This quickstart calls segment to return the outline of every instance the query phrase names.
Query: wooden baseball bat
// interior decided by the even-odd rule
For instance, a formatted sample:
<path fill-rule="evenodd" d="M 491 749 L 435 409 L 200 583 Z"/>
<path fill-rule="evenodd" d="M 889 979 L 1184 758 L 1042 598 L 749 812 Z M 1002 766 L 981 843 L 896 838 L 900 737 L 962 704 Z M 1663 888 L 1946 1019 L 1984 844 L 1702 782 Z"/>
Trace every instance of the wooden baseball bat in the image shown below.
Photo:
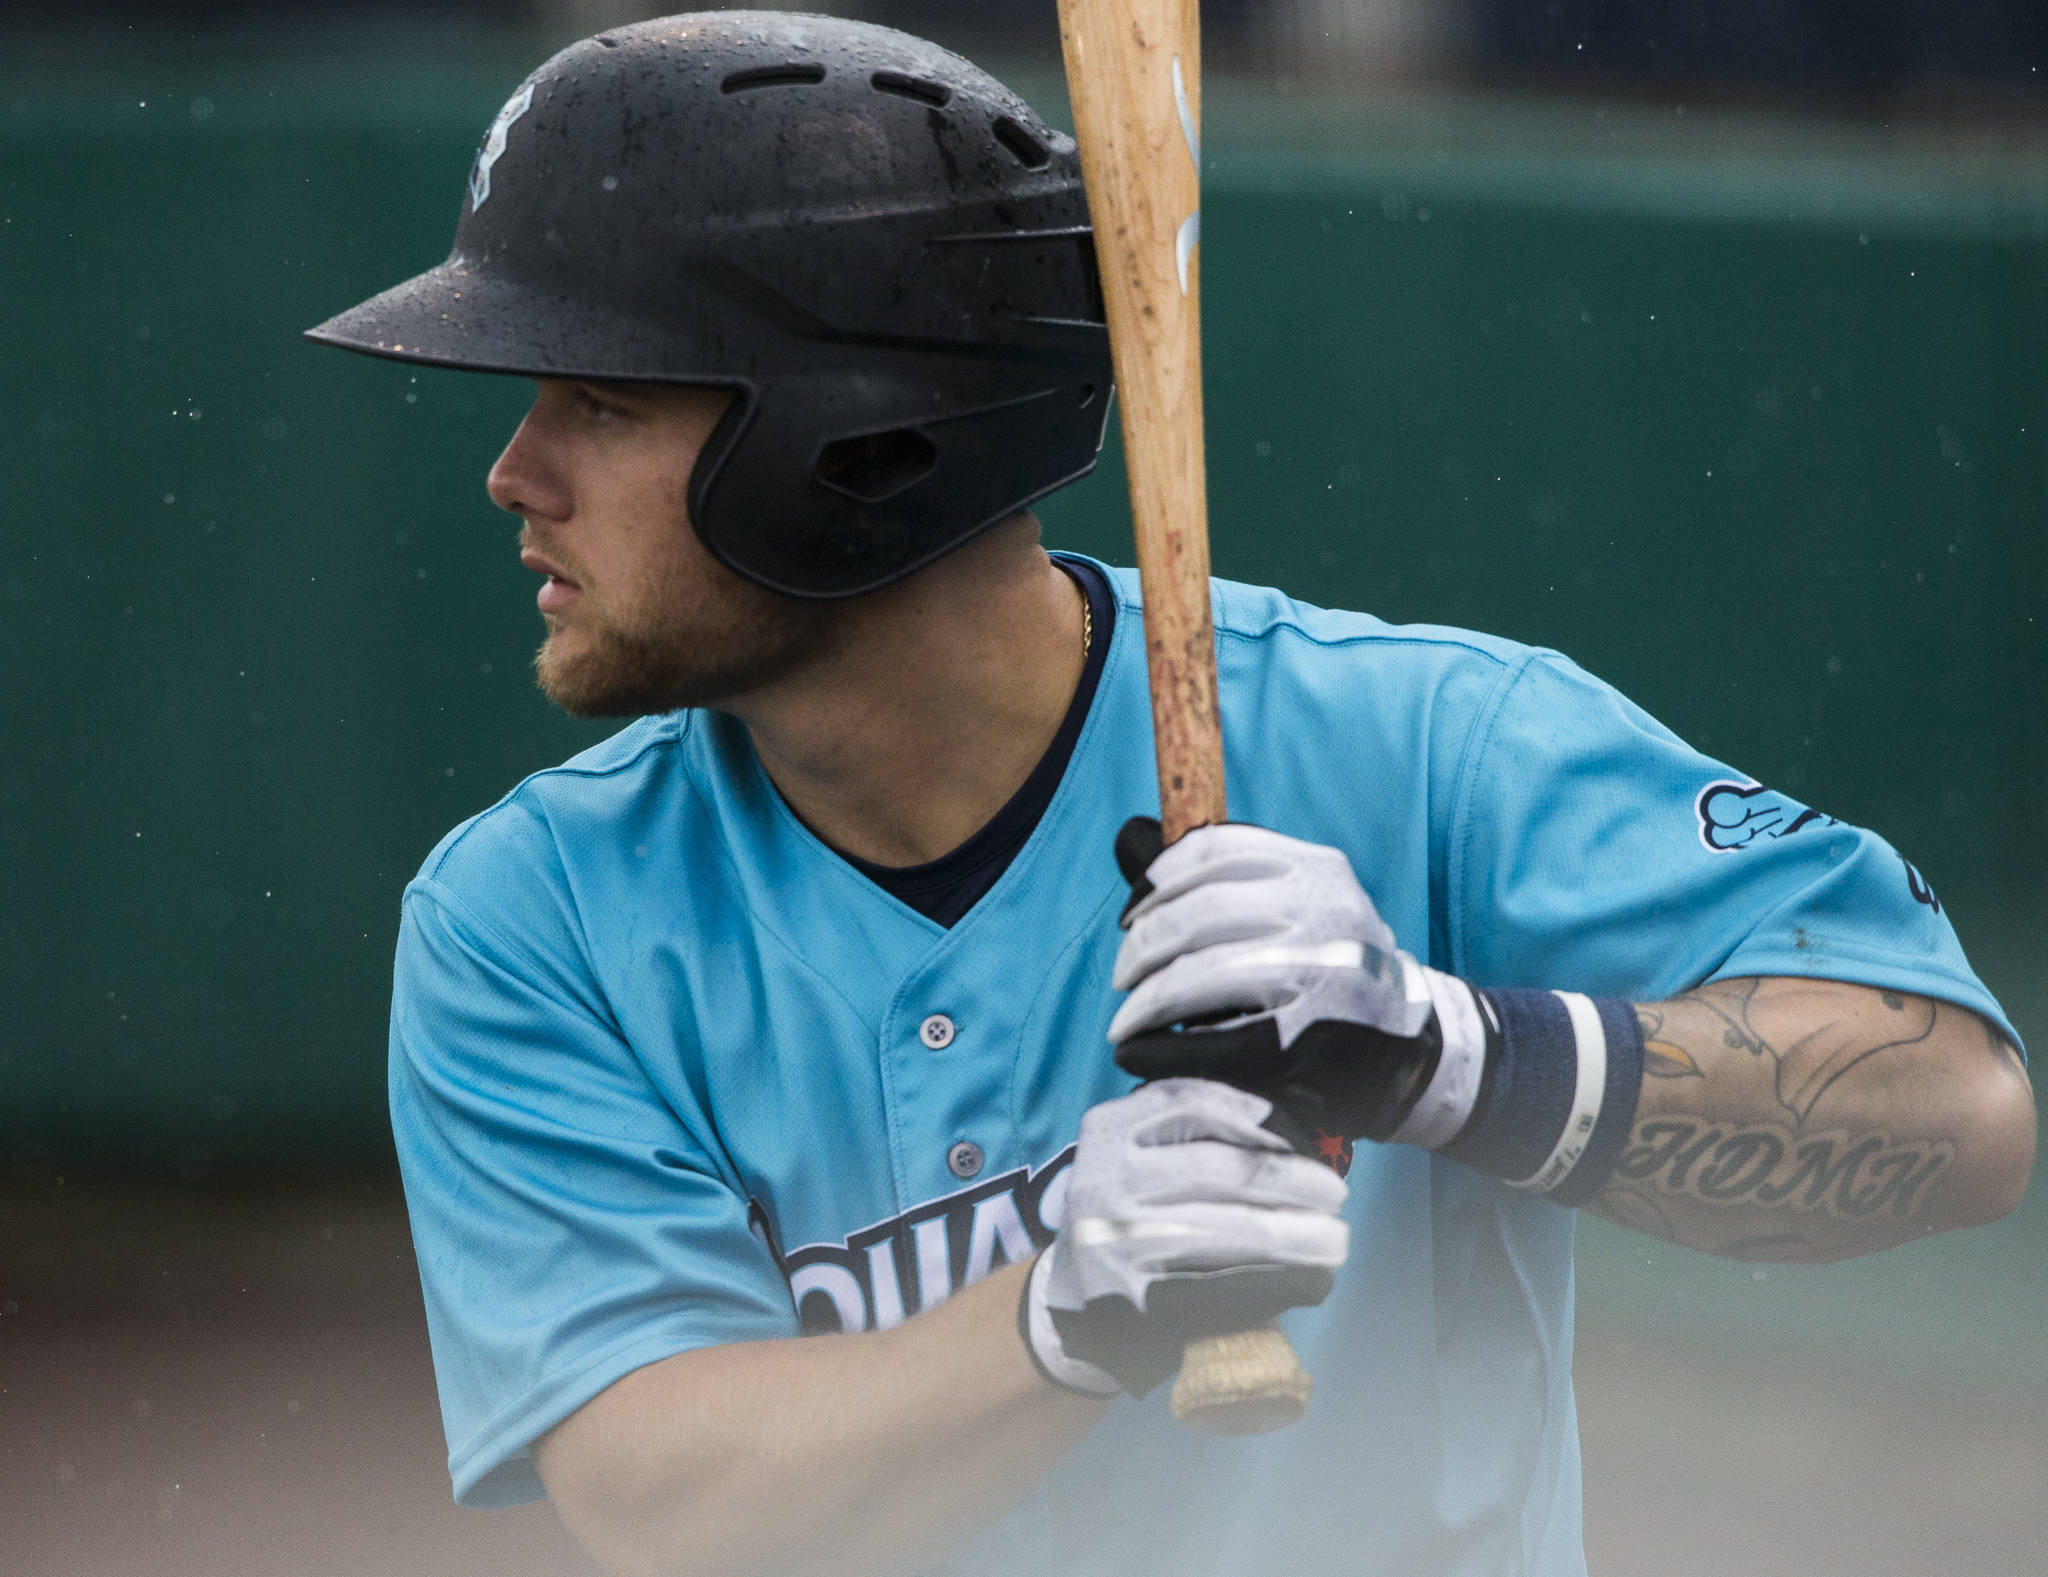
<path fill-rule="evenodd" d="M 1191 828 L 1225 820 L 1224 776 L 1209 579 L 1196 242 L 1199 238 L 1199 35 L 1196 0 L 1058 0 L 1063 49 L 1112 341 L 1140 570 L 1163 828 L 1169 843 Z M 1292 1423 L 1305 1411 L 1311 1382 L 1283 1333 L 1270 1327 L 1189 1343 L 1171 1399 L 1176 1418 L 1190 1427 L 1218 1433 L 1254 1434 Z"/>

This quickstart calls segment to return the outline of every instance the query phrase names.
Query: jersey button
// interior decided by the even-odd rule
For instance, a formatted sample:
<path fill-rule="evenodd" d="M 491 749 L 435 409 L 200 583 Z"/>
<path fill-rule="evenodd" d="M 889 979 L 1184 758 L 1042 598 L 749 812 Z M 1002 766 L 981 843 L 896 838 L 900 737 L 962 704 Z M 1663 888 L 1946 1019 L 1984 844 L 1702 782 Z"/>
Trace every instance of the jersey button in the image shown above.
<path fill-rule="evenodd" d="M 953 1174 L 962 1179 L 972 1178 L 983 1168 L 984 1154 L 980 1147 L 972 1142 L 963 1140 L 952 1145 L 947 1154 L 947 1164 Z"/>
<path fill-rule="evenodd" d="M 932 1014 L 923 1020 L 920 1027 L 920 1038 L 927 1047 L 935 1050 L 944 1049 L 952 1043 L 956 1034 L 956 1026 L 950 1018 L 943 1014 Z"/>

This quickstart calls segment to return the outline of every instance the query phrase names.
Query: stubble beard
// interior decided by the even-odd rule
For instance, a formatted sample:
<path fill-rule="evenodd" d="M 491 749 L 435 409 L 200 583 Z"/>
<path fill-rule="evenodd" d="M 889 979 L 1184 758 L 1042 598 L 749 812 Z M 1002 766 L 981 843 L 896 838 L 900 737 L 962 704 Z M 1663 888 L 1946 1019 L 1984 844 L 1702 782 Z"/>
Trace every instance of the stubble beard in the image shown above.
<path fill-rule="evenodd" d="M 675 574 L 650 587 L 643 608 L 615 610 L 586 591 L 574 616 L 583 639 L 575 650 L 565 650 L 555 620 L 534 661 L 537 684 L 549 700 L 573 716 L 589 719 L 642 717 L 690 707 L 724 707 L 789 674 L 820 648 L 830 607 L 770 592 L 721 569 L 710 582 L 687 584 Z"/>

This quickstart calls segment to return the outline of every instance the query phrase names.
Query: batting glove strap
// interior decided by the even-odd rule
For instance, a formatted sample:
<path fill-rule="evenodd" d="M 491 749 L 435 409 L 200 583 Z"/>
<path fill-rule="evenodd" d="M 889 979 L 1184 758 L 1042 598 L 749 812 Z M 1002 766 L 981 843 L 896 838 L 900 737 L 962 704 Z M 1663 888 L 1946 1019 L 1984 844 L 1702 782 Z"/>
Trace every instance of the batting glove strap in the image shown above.
<path fill-rule="evenodd" d="M 1057 1387 L 1096 1397 L 1114 1396 L 1124 1388 L 1118 1379 L 1101 1368 L 1070 1356 L 1065 1349 L 1056 1324 L 1045 1301 L 1044 1283 L 1051 1266 L 1051 1251 L 1045 1251 L 1035 1261 L 1018 1304 L 1018 1331 L 1034 1366 L 1046 1380 Z"/>
<path fill-rule="evenodd" d="M 1465 1127 L 1477 1102 L 1489 1053 L 1499 1036 L 1477 992 L 1460 979 L 1417 965 L 1432 1005 L 1432 1015 L 1425 1035 L 1437 1048 L 1410 1092 L 1410 1103 L 1381 1132 L 1385 1141 L 1437 1150 L 1455 1138 Z"/>
<path fill-rule="evenodd" d="M 1610 1175 L 1633 1124 L 1644 1066 L 1643 1035 L 1632 1004 L 1618 999 L 1594 999 L 1575 993 L 1490 988 L 1474 993 L 1487 1030 L 1484 1063 L 1467 1118 L 1440 1151 L 1451 1158 L 1572 1207 L 1590 1202 Z"/>
<path fill-rule="evenodd" d="M 1070 1309 L 1048 1299 L 1058 1245 L 1040 1254 L 1020 1304 L 1019 1327 L 1035 1365 L 1051 1383 L 1085 1394 L 1103 1396 L 1123 1392 L 1142 1398 L 1178 1371 L 1187 1342 L 1267 1326 L 1288 1309 L 1320 1304 L 1335 1284 L 1332 1269 L 1315 1265 L 1247 1265 L 1159 1278 L 1146 1287 L 1147 1307 L 1141 1308 L 1122 1294 L 1098 1295 Z"/>

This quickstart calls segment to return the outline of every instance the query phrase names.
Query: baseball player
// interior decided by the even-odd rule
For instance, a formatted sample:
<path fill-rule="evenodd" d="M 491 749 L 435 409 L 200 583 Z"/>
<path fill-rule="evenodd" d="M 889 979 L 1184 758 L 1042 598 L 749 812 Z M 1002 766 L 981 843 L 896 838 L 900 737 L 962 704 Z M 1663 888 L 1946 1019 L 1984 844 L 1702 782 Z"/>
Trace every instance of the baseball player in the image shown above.
<path fill-rule="evenodd" d="M 311 331 L 358 352 L 534 377 L 538 397 L 488 479 L 542 585 L 539 683 L 566 710 L 634 721 L 449 834 L 406 891 L 391 1026 L 391 1098 L 459 1501 L 491 1507 L 547 1495 L 598 1560 L 620 1572 L 1583 1574 L 1571 1358 L 1574 1207 L 1737 1259 L 1824 1260 L 1999 1216 L 2026 1185 L 2035 1117 L 2014 1037 L 1925 884 L 1888 845 L 1708 760 L 1560 655 L 1450 628 L 1401 627 L 1220 581 L 1214 593 L 1233 823 L 1160 847 L 1135 577 L 1041 547 L 1029 503 L 1091 468 L 1110 399 L 1110 367 L 1074 145 L 980 70 L 900 32 L 823 18 L 728 12 L 650 21 L 575 44 L 522 84 L 483 139 L 448 262 Z M 1305 1422 L 1257 1439 L 1204 1438 L 1172 1423 L 1162 1395 L 1185 1341 L 1279 1317 L 1317 1380 Z"/>

